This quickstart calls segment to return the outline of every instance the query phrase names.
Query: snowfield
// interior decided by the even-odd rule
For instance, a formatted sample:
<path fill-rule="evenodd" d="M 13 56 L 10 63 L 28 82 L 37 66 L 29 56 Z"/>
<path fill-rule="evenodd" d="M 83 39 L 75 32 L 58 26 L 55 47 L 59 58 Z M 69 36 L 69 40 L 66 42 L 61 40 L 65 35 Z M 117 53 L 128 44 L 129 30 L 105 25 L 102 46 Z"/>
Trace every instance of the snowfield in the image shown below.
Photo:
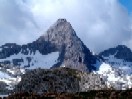
<path fill-rule="evenodd" d="M 19 62 L 20 66 L 21 67 L 25 67 L 23 66 L 28 67 L 29 65 L 30 63 L 30 65 L 29 69 L 33 69 L 41 67 L 41 68 L 48 69 L 54 65 L 54 64 L 58 62 L 59 52 L 53 52 L 46 55 L 42 55 L 39 51 L 36 51 L 35 54 L 31 53 L 33 54 L 25 55 L 21 53 L 21 52 L 16 55 L 10 55 L 12 56 L 5 58 L 7 59 L 0 59 L 0 62 L 8 61 L 7 60 L 11 62 L 11 65 L 13 65 L 13 61 L 11 60 L 16 59 L 23 59 L 23 62 Z M 31 60 L 29 63 L 28 59 L 30 56 Z"/>
<path fill-rule="evenodd" d="M 31 66 L 28 68 L 26 69 L 32 69 L 39 68 L 46 69 L 50 69 L 50 67 L 51 67 L 58 62 L 59 52 L 54 52 L 50 53 L 47 55 L 43 55 L 38 52 L 37 51 L 35 56 L 31 62 L 31 64 L 35 64 L 32 66 Z"/>
<path fill-rule="evenodd" d="M 10 76 L 8 74 L 1 71 L 0 72 L 0 78 L 10 78 Z"/>
<path fill-rule="evenodd" d="M 109 88 L 113 87 L 118 90 L 126 90 L 128 88 L 132 88 L 132 74 L 129 73 L 131 72 L 125 72 L 121 70 L 123 69 L 118 69 L 116 66 L 116 68 L 111 66 L 110 64 L 103 62 L 100 66 L 98 71 L 94 71 L 94 73 L 99 74 L 102 76 L 100 77 L 104 79 L 106 83 Z"/>

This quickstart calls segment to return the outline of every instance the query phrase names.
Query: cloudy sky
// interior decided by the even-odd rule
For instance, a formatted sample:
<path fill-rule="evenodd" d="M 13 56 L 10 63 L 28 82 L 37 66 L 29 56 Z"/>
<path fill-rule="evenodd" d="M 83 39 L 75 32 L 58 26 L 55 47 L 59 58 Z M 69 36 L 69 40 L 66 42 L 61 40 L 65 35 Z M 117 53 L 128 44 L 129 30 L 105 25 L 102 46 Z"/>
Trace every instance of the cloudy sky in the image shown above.
<path fill-rule="evenodd" d="M 1 45 L 8 42 L 13 43 L 15 42 L 19 44 L 26 44 L 27 42 L 31 42 L 37 39 L 40 35 L 44 34 L 47 29 L 51 25 L 59 18 L 65 18 L 71 23 L 77 34 L 85 44 L 88 47 L 92 50 L 96 52 L 102 51 L 103 50 L 107 48 L 113 47 L 119 44 L 125 44 L 129 47 L 132 48 L 132 0 L 0 0 L 0 45 Z"/>

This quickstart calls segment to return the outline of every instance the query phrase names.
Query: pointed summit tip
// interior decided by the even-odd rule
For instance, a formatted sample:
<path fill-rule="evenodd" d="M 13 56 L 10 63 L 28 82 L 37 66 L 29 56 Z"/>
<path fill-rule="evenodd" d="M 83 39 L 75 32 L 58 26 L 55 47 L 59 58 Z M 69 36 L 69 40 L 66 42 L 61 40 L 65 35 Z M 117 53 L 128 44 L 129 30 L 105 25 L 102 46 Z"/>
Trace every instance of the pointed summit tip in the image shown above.
<path fill-rule="evenodd" d="M 66 24 L 70 24 L 66 19 L 62 18 L 63 19 L 58 19 L 55 23 L 55 25 L 61 25 L 64 24 L 62 25 Z"/>
<path fill-rule="evenodd" d="M 115 47 L 117 48 L 129 48 L 125 45 L 119 45 L 117 46 Z"/>
<path fill-rule="evenodd" d="M 59 19 L 58 18 L 57 23 L 66 22 L 68 21 L 65 19 Z"/>
<path fill-rule="evenodd" d="M 73 26 L 72 28 L 70 21 L 69 23 L 66 19 L 61 18 L 63 19 L 59 19 L 51 26 L 50 30 L 51 28 L 54 29 L 59 29 L 59 31 L 63 31 L 68 30 L 66 31 L 71 30 L 73 30 Z"/>

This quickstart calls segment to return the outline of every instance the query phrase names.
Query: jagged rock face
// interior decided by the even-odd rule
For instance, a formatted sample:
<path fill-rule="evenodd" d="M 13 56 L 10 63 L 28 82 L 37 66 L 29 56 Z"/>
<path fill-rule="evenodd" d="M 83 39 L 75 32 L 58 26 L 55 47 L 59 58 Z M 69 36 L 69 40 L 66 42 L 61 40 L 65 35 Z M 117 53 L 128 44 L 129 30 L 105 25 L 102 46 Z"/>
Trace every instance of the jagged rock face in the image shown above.
<path fill-rule="evenodd" d="M 125 61 L 132 62 L 132 52 L 130 48 L 126 48 L 128 47 L 124 45 L 118 45 L 117 47 L 113 48 L 111 48 L 100 53 L 99 55 L 105 57 L 107 57 L 111 55 L 114 55 L 115 58 L 120 59 L 124 59 Z"/>
<path fill-rule="evenodd" d="M 14 43 L 6 43 L 6 44 L 1 46 L 0 49 L 1 49 L 0 52 L 0 59 L 5 59 L 3 58 L 9 57 L 14 54 L 18 54 L 18 52 L 19 52 L 21 48 L 20 45 L 18 45 Z"/>
<path fill-rule="evenodd" d="M 6 87 L 8 86 L 3 82 L 0 81 L 0 94 L 6 94 L 8 91 Z"/>
<path fill-rule="evenodd" d="M 96 63 L 96 59 L 91 53 L 89 50 L 77 36 L 74 30 L 69 22 L 68 22 L 64 19 L 58 19 L 56 23 L 47 30 L 47 32 L 35 41 L 31 43 L 29 43 L 25 45 L 19 45 L 11 43 L 6 44 L 2 46 L 1 47 L 0 55 L 0 59 L 4 59 L 8 57 L 12 57 L 12 56 L 16 55 L 14 59 L 13 58 L 11 63 L 9 60 L 4 60 L 4 64 L 10 64 L 12 63 L 17 66 L 22 66 L 21 62 L 22 63 L 25 63 L 25 59 L 27 62 L 28 63 L 24 66 L 26 67 L 30 67 L 32 65 L 34 65 L 37 60 L 34 60 L 34 62 L 32 62 L 33 58 L 35 57 L 37 52 L 42 55 L 47 55 L 50 53 L 55 52 L 59 52 L 59 56 L 56 63 L 53 65 L 53 69 L 55 67 L 64 66 L 72 68 L 77 69 L 84 71 L 90 71 L 94 69 L 97 69 L 91 64 L 95 64 Z M 26 59 L 20 58 L 22 57 L 16 58 L 17 55 L 22 56 L 23 54 L 25 58 L 26 55 Z M 3 61 L 2 62 L 3 64 Z"/>
<path fill-rule="evenodd" d="M 54 45 L 56 49 L 60 51 L 60 56 L 59 58 L 60 62 L 53 67 L 55 67 L 61 65 L 65 65 L 66 67 L 70 67 L 76 69 L 77 69 L 85 71 L 95 69 L 91 64 L 95 64 L 96 63 L 96 59 L 91 53 L 88 48 L 84 45 L 80 39 L 81 38 L 78 38 L 74 30 L 69 22 L 68 22 L 64 19 L 59 19 L 55 24 L 48 29 L 47 34 L 44 35 L 40 37 L 37 41 L 38 42 L 42 42 L 44 41 L 49 42 Z"/>
<path fill-rule="evenodd" d="M 88 73 L 90 74 L 86 73 L 82 72 L 83 73 L 78 73 L 78 74 L 80 78 L 79 84 L 80 88 L 80 92 L 86 92 L 90 90 L 103 90 L 104 88 L 104 90 L 108 87 L 105 85 L 105 81 L 100 77 L 100 75 L 92 73 Z"/>

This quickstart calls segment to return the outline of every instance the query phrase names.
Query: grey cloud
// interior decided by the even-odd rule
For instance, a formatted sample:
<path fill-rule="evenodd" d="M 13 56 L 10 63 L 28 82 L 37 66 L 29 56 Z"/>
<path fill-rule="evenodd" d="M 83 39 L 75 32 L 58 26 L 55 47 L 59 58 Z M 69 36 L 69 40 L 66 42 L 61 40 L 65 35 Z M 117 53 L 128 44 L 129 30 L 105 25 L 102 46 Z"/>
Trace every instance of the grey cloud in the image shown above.
<path fill-rule="evenodd" d="M 0 44 L 3 44 L 7 42 L 13 42 L 24 43 L 29 41 L 30 40 L 29 35 L 31 38 L 31 32 L 33 33 L 35 32 L 35 28 L 37 28 L 37 26 L 33 18 L 33 16 L 29 9 L 28 10 L 28 6 L 27 8 L 22 1 L 18 0 L 0 0 L 0 16 L 1 14 L 0 19 L 0 36 L 1 34 Z M 25 40 L 21 39 L 24 38 L 25 38 Z M 34 31 L 34 32 L 32 31 L 33 29 Z"/>

